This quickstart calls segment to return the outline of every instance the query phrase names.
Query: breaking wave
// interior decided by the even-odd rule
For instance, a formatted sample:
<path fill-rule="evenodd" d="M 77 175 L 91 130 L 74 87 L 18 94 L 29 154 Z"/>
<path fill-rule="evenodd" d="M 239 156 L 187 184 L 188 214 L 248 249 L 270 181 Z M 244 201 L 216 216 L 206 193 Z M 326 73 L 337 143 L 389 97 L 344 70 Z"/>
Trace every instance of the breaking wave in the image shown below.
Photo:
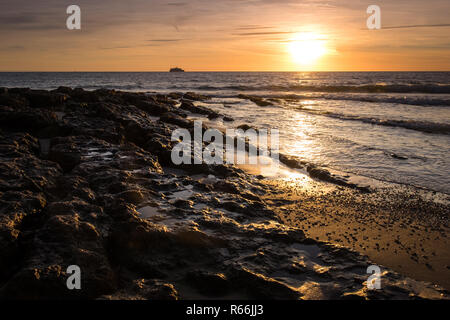
<path fill-rule="evenodd" d="M 372 85 L 293 85 L 281 86 L 277 85 L 261 86 L 248 86 L 244 85 L 228 86 L 213 86 L 209 85 L 196 87 L 197 90 L 214 91 L 232 90 L 235 91 L 278 91 L 315 92 L 320 92 L 339 93 L 343 92 L 354 93 L 417 93 L 440 94 L 450 94 L 450 85 L 432 84 L 400 84 L 378 85 Z"/>
<path fill-rule="evenodd" d="M 296 109 L 306 112 L 325 116 L 341 120 L 359 121 L 365 123 L 376 125 L 386 126 L 393 127 L 399 127 L 423 132 L 427 133 L 440 134 L 450 134 L 450 124 L 442 123 L 438 123 L 426 121 L 405 120 L 391 119 L 384 119 L 368 117 L 364 117 L 353 115 L 346 115 L 341 113 L 337 113 L 324 111 L 313 110 L 299 107 Z"/>

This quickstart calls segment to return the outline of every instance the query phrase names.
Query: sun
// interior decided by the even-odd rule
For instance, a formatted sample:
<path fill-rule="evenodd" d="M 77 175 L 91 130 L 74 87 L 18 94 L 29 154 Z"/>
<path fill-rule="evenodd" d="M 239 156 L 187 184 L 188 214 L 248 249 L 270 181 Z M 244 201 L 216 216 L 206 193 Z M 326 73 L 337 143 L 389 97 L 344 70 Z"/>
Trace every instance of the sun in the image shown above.
<path fill-rule="evenodd" d="M 320 38 L 322 37 L 315 33 L 302 33 L 296 35 L 289 43 L 288 48 L 294 62 L 298 64 L 305 65 L 311 65 L 315 62 L 321 57 L 327 53 L 326 41 Z"/>

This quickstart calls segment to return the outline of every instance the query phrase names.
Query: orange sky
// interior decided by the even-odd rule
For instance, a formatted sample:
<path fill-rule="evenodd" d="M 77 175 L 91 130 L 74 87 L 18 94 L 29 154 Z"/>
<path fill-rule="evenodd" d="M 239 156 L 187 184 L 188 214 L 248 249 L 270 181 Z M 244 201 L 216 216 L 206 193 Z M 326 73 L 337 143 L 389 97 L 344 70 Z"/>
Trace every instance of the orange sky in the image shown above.
<path fill-rule="evenodd" d="M 450 70 L 450 26 L 431 26 L 449 23 L 450 1 L 446 0 L 347 1 L 327 0 L 227 0 L 223 1 L 197 0 L 182 2 L 155 0 L 104 1 L 84 0 L 72 2 L 81 6 L 82 20 L 82 30 L 70 31 L 66 29 L 66 5 L 57 0 L 17 0 L 0 4 L 0 34 L 2 41 L 0 49 L 0 71 L 166 71 L 173 66 L 179 66 L 191 71 L 339 71 L 430 70 Z M 289 45 L 303 34 L 309 34 L 323 45 L 325 51 L 313 61 L 303 64 L 297 61 L 310 50 L 312 43 L 306 42 L 294 55 Z M 371 3 L 381 7 L 383 29 L 379 30 L 366 30 L 367 8 Z"/>

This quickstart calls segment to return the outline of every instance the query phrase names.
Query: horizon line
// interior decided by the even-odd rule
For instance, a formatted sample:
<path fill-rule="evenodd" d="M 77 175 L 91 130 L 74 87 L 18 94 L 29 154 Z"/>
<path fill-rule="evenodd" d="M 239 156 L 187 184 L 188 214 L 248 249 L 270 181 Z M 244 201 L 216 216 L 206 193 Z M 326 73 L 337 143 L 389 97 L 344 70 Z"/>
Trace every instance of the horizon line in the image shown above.
<path fill-rule="evenodd" d="M 327 71 L 323 70 L 317 71 L 312 70 L 304 71 L 300 70 L 286 71 L 287 70 L 279 71 L 270 71 L 266 70 L 252 71 L 240 71 L 236 70 L 226 71 L 187 71 L 177 74 L 190 73 L 235 73 L 239 72 L 246 73 L 280 73 L 284 72 L 288 73 L 297 72 L 357 72 L 450 72 L 450 68 L 449 70 L 338 70 L 331 70 Z M 112 70 L 104 71 L 68 71 L 64 70 L 56 71 L 41 71 L 43 70 L 35 71 L 18 71 L 0 70 L 0 73 L 172 73 L 169 71 L 116 71 Z"/>

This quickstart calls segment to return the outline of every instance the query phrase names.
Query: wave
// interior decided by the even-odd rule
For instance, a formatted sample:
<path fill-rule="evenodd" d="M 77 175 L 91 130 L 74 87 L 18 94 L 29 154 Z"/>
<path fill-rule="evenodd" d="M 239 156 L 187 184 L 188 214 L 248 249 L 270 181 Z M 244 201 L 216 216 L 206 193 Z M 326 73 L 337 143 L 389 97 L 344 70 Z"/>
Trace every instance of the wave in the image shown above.
<path fill-rule="evenodd" d="M 305 94 L 299 94 L 293 93 L 292 87 L 280 87 L 268 86 L 262 87 L 240 86 L 228 86 L 220 87 L 207 85 L 209 86 L 198 86 L 194 90 L 208 91 L 213 92 L 213 96 L 224 97 L 236 97 L 235 92 L 249 92 L 247 91 L 259 92 L 264 91 L 264 94 L 257 94 L 262 98 L 282 99 L 287 100 L 318 99 L 332 100 L 355 101 L 374 103 L 387 103 L 411 105 L 426 106 L 450 106 L 450 97 L 423 96 L 423 93 L 434 94 L 438 93 L 437 91 L 442 90 L 441 94 L 450 94 L 450 86 L 445 86 L 447 89 L 436 89 L 439 85 L 435 89 L 421 92 L 412 90 L 408 92 L 405 90 L 404 92 L 377 91 L 382 94 L 373 95 L 374 92 L 370 92 L 359 89 L 354 89 L 361 87 L 345 86 L 348 90 L 337 91 L 329 90 L 321 90 L 322 86 L 316 86 L 317 90 L 311 88 L 311 90 L 296 90 L 299 91 L 304 91 Z M 395 96 L 383 95 L 384 94 L 393 93 L 398 94 Z M 398 93 L 409 93 L 401 97 Z M 411 95 L 414 93 L 419 93 L 422 95 Z M 270 93 L 276 91 L 279 93 Z"/>
<path fill-rule="evenodd" d="M 429 97 L 419 97 L 409 96 L 397 97 L 375 96 L 370 96 L 325 94 L 302 95 L 300 94 L 264 94 L 262 95 L 251 95 L 260 98 L 268 99 L 273 101 L 280 100 L 295 100 L 299 101 L 304 100 L 326 100 L 349 101 L 377 103 L 385 103 L 410 105 L 425 107 L 450 107 L 450 99 L 444 99 Z M 229 93 L 216 93 L 211 96 L 217 98 L 222 98 L 226 99 L 231 98 L 239 98 L 239 94 Z"/>
<path fill-rule="evenodd" d="M 197 90 L 214 91 L 232 90 L 241 91 L 286 91 L 309 92 L 317 92 L 340 93 L 346 92 L 351 93 L 417 93 L 440 94 L 450 94 L 450 85 L 436 84 L 375 84 L 371 85 L 289 85 L 283 86 L 277 85 L 255 86 L 240 85 L 224 86 L 205 85 L 196 87 Z"/>
<path fill-rule="evenodd" d="M 123 90 L 141 90 L 146 89 L 143 85 L 139 84 L 129 84 L 121 85 L 115 84 L 112 84 L 108 85 L 89 85 L 81 86 L 83 89 L 88 90 L 108 89 Z"/>
<path fill-rule="evenodd" d="M 383 119 L 367 117 L 362 117 L 354 115 L 347 115 L 340 113 L 336 113 L 325 111 L 306 109 L 307 108 L 297 107 L 296 109 L 306 112 L 325 116 L 341 120 L 359 121 L 365 123 L 376 125 L 386 126 L 393 127 L 399 127 L 423 132 L 427 133 L 440 134 L 450 134 L 450 124 L 430 122 L 428 121 L 402 120 L 388 119 Z"/>
<path fill-rule="evenodd" d="M 368 85 L 352 86 L 348 85 L 328 86 L 307 86 L 303 85 L 289 86 L 288 88 L 294 91 L 323 92 L 338 93 L 342 92 L 363 93 L 417 93 L 440 94 L 446 94 L 450 93 L 450 85 L 438 85 L 435 84 L 431 85 Z"/>
<path fill-rule="evenodd" d="M 400 127 L 404 128 L 423 132 L 427 133 L 442 134 L 450 134 L 450 125 L 446 124 L 423 121 L 403 120 L 389 120 L 369 118 L 356 118 L 356 120 L 375 125 L 379 125 L 395 127 Z M 348 120 L 353 120 L 352 118 Z"/>
<path fill-rule="evenodd" d="M 291 94 L 289 95 L 278 95 L 266 96 L 268 97 L 276 99 L 292 100 L 313 99 L 338 100 L 349 101 L 367 102 L 374 103 L 387 103 L 400 104 L 422 106 L 450 106 L 450 99 L 446 99 L 430 97 L 405 96 L 401 97 L 381 96 L 339 95 L 333 94 L 309 95 L 307 96 L 303 95 L 299 95 Z"/>

